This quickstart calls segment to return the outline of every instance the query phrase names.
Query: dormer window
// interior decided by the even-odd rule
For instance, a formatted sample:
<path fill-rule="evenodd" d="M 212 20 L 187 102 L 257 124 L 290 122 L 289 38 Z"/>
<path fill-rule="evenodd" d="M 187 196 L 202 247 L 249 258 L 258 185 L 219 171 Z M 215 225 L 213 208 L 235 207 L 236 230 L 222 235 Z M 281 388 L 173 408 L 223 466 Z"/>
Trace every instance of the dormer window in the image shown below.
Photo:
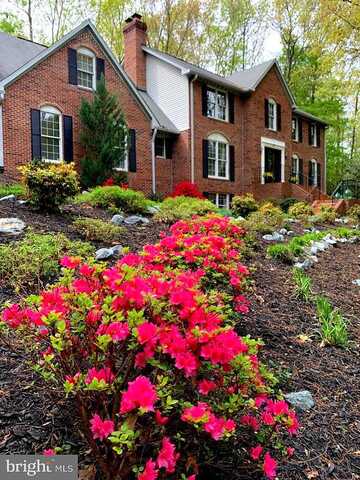
<path fill-rule="evenodd" d="M 96 80 L 95 76 L 96 62 L 96 58 L 94 54 L 89 50 L 84 48 L 77 49 L 77 82 L 78 86 L 89 89 L 94 90 L 96 89 Z"/>
<path fill-rule="evenodd" d="M 311 146 L 317 147 L 318 145 L 318 133 L 317 128 L 318 128 L 316 123 L 311 123 L 309 127 L 310 128 L 309 133 L 309 142 Z"/>
<path fill-rule="evenodd" d="M 220 120 L 226 121 L 228 116 L 227 109 L 227 96 L 226 92 L 208 87 L 207 90 L 207 117 L 214 118 Z"/>
<path fill-rule="evenodd" d="M 276 131 L 277 129 L 277 106 L 276 102 L 272 99 L 268 99 L 268 128 L 271 130 Z"/>

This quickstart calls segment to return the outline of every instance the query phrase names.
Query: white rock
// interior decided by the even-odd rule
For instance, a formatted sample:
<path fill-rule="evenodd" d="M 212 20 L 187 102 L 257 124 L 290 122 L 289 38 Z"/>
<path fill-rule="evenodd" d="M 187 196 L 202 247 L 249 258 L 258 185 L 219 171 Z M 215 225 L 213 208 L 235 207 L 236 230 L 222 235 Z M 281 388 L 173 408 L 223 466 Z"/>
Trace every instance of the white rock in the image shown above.
<path fill-rule="evenodd" d="M 287 235 L 288 233 L 287 229 L 285 228 L 283 228 L 279 230 L 279 234 L 283 235 Z"/>
<path fill-rule="evenodd" d="M 19 200 L 16 202 L 20 205 L 24 205 L 28 203 L 28 200 Z"/>
<path fill-rule="evenodd" d="M 360 287 L 360 278 L 358 279 L 356 279 L 352 281 L 352 285 L 353 284 Z"/>
<path fill-rule="evenodd" d="M 112 248 L 99 248 L 95 253 L 95 260 L 105 260 L 112 257 L 114 254 Z"/>
<path fill-rule="evenodd" d="M 124 223 L 128 225 L 133 225 L 141 223 L 143 224 L 147 224 L 149 223 L 149 219 L 145 218 L 145 217 L 133 215 L 126 218 L 125 217 Z"/>
<path fill-rule="evenodd" d="M 116 245 L 112 247 L 111 248 L 111 249 L 113 253 L 113 255 L 120 256 L 123 252 L 123 246 L 119 244 L 120 245 Z"/>
<path fill-rule="evenodd" d="M 147 206 L 146 210 L 147 210 L 148 213 L 153 214 L 157 213 L 160 209 L 160 207 L 158 206 Z"/>
<path fill-rule="evenodd" d="M 21 233 L 24 229 L 26 225 L 23 221 L 17 218 L 0 218 L 0 234 L 9 235 L 17 235 Z"/>
<path fill-rule="evenodd" d="M 284 236 L 279 233 L 275 231 L 273 234 L 267 234 L 262 236 L 263 240 L 268 241 L 276 241 L 280 242 L 284 241 Z"/>
<path fill-rule="evenodd" d="M 0 202 L 5 201 L 10 201 L 14 202 L 16 200 L 16 196 L 14 194 L 10 194 L 10 195 L 5 196 L 1 198 L 0 197 Z"/>
<path fill-rule="evenodd" d="M 121 225 L 124 221 L 125 217 L 123 215 L 119 214 L 115 214 L 111 219 L 111 223 L 112 223 L 116 225 Z"/>

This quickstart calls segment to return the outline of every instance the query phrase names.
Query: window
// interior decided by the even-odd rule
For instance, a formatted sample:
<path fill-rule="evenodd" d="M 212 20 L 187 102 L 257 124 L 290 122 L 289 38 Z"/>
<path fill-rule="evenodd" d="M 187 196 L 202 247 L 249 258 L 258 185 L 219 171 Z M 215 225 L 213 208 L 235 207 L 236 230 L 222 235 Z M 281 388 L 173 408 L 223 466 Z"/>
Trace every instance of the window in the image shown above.
<path fill-rule="evenodd" d="M 275 131 L 278 129 L 276 128 L 277 122 L 277 105 L 275 101 L 271 99 L 268 102 L 268 128 L 271 130 Z"/>
<path fill-rule="evenodd" d="M 163 136 L 156 136 L 155 143 L 155 155 L 162 158 L 166 158 L 166 144 L 165 137 Z"/>
<path fill-rule="evenodd" d="M 79 49 L 77 52 L 77 82 L 79 86 L 90 89 L 96 89 L 95 78 L 95 56 L 90 50 L 84 49 Z"/>
<path fill-rule="evenodd" d="M 209 88 L 207 90 L 207 116 L 213 118 L 225 121 L 227 120 L 227 95 L 225 92 Z"/>
<path fill-rule="evenodd" d="M 313 186 L 316 187 L 317 185 L 317 181 L 318 165 L 315 159 L 311 159 L 309 163 L 309 186 Z"/>
<path fill-rule="evenodd" d="M 317 126 L 315 123 L 311 123 L 310 126 L 310 133 L 309 137 L 310 141 L 310 145 L 315 146 L 316 148 L 317 144 Z"/>
<path fill-rule="evenodd" d="M 228 209 L 230 206 L 230 196 L 229 194 L 215 193 L 208 193 L 207 195 L 208 199 L 212 202 L 219 208 L 223 208 Z"/>
<path fill-rule="evenodd" d="M 300 182 L 300 164 L 299 157 L 296 155 L 295 154 L 292 158 L 291 178 L 290 179 L 291 183 L 299 184 Z"/>
<path fill-rule="evenodd" d="M 298 118 L 294 117 L 292 120 L 292 140 L 297 141 L 299 141 L 299 122 Z"/>
<path fill-rule="evenodd" d="M 60 162 L 63 156 L 62 151 L 62 136 L 61 113 L 56 108 L 49 106 L 41 108 L 40 115 L 41 143 L 41 148 L 42 160 L 50 162 Z"/>
<path fill-rule="evenodd" d="M 229 146 L 226 138 L 221 135 L 217 134 L 212 134 L 208 139 L 208 176 L 214 178 L 229 179 Z"/>

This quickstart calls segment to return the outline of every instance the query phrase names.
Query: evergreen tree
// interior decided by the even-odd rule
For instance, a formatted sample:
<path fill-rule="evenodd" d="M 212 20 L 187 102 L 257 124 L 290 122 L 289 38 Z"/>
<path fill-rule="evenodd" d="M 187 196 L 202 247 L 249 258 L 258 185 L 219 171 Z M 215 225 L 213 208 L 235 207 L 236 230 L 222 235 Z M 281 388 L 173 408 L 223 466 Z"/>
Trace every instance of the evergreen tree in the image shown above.
<path fill-rule="evenodd" d="M 128 137 L 128 131 L 123 113 L 115 95 L 109 93 L 106 88 L 103 76 L 97 86 L 93 101 L 82 100 L 80 111 L 81 130 L 80 137 L 81 144 L 84 149 L 85 154 L 81 161 L 81 180 L 84 187 L 88 188 L 96 185 L 100 185 L 107 179 L 113 175 L 113 170 L 127 153 Z"/>

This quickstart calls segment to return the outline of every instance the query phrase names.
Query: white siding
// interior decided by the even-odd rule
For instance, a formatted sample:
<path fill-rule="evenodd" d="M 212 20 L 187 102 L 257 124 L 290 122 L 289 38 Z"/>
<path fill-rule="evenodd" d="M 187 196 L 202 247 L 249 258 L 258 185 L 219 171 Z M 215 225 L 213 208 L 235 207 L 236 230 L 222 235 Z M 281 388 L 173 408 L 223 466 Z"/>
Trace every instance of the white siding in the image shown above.
<path fill-rule="evenodd" d="M 2 105 L 0 105 L 0 167 L 3 167 L 4 165 L 4 153 L 3 136 L 3 131 L 2 112 Z"/>
<path fill-rule="evenodd" d="M 187 75 L 182 75 L 179 69 L 160 60 L 151 55 L 147 54 L 146 57 L 147 92 L 180 131 L 189 129 L 189 81 Z"/>

